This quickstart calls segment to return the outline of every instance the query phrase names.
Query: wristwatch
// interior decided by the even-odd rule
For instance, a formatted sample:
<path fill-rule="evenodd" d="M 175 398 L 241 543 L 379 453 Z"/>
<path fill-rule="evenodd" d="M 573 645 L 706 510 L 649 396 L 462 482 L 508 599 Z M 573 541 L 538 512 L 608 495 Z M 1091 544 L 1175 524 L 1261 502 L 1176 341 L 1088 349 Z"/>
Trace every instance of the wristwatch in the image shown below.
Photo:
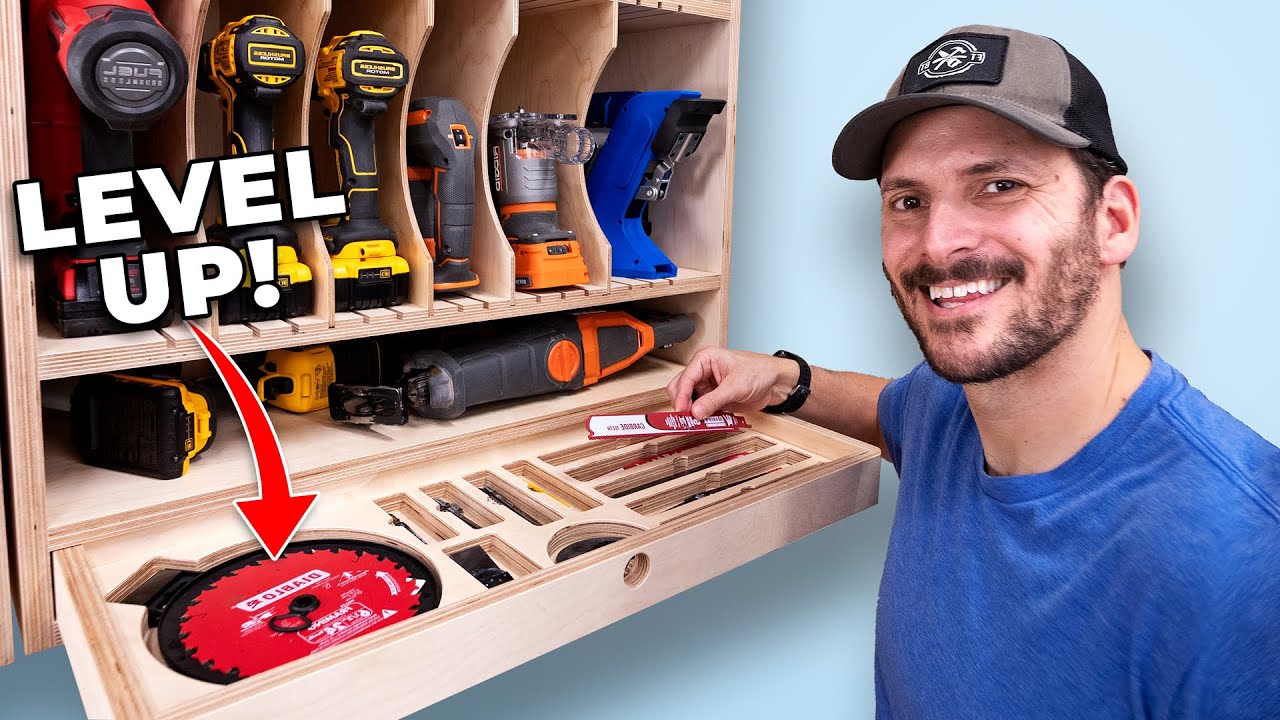
<path fill-rule="evenodd" d="M 810 395 L 811 369 L 807 362 L 797 355 L 784 350 L 775 351 L 774 356 L 793 360 L 798 363 L 800 371 L 797 383 L 788 396 L 783 402 L 765 407 L 764 412 L 774 414 L 792 413 L 800 409 Z"/>

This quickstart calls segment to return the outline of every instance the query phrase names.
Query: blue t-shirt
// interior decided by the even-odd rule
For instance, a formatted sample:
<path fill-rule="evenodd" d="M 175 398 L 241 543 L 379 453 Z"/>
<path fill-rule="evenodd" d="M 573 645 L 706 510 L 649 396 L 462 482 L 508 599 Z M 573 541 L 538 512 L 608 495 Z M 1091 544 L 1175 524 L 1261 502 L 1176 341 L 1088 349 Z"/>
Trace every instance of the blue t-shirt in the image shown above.
<path fill-rule="evenodd" d="M 877 610 L 876 655 L 877 717 L 882 718 L 1280 718 L 1280 451 L 1191 387 L 1183 376 L 1153 353 L 1151 372 L 1116 418 L 1073 457 L 1054 470 L 1041 474 L 1003 477 L 987 475 L 980 438 L 962 387 L 939 378 L 925 363 L 887 386 L 878 400 L 881 427 L 901 484 Z"/>

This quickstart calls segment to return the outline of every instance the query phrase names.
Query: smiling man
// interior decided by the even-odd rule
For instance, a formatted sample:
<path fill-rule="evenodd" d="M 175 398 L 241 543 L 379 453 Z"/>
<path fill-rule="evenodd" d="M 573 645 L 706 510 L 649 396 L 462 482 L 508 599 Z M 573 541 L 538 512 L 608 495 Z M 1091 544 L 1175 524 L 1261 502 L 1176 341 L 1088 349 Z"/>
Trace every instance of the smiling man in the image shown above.
<path fill-rule="evenodd" d="M 834 146 L 835 169 L 850 179 L 878 179 L 881 188 L 883 270 L 903 316 L 918 340 L 926 361 L 897 381 L 812 367 L 790 352 L 769 356 L 718 349 L 702 349 L 668 387 L 675 408 L 702 417 L 721 410 L 787 412 L 878 445 L 902 479 L 877 610 L 877 716 L 884 718 L 1280 718 L 1280 451 L 1204 397 L 1180 373 L 1133 340 L 1122 311 L 1122 266 L 1138 244 L 1140 197 L 1114 142 L 1104 92 L 1085 66 L 1050 38 L 999 28 L 972 26 L 953 30 L 912 57 L 884 100 L 853 117 Z"/>

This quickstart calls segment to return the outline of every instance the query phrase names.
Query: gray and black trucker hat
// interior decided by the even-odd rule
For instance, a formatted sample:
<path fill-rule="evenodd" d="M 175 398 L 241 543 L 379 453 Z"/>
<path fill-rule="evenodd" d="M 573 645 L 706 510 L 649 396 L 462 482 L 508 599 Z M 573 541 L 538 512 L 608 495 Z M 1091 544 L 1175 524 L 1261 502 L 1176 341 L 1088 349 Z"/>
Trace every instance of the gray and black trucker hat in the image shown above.
<path fill-rule="evenodd" d="M 886 99 L 862 111 L 846 124 L 833 149 L 833 168 L 844 177 L 861 180 L 878 178 L 881 170 L 883 146 L 894 126 L 912 113 L 950 105 L 971 105 L 994 112 L 1057 144 L 1072 148 L 1086 148 L 1114 164 L 1124 174 L 1128 167 L 1119 154 L 1113 136 L 1105 95 L 1096 78 L 1079 60 L 1050 38 L 1010 29 L 975 25 L 955 28 L 914 55 L 891 88 Z"/>

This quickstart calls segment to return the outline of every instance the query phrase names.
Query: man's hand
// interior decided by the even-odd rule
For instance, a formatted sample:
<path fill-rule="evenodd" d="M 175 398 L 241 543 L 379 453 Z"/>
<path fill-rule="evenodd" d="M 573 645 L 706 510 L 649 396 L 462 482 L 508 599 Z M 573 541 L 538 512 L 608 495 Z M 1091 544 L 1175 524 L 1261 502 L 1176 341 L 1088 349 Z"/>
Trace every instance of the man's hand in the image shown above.
<path fill-rule="evenodd" d="M 797 383 L 799 376 L 799 366 L 795 361 L 761 354 L 713 347 L 699 349 L 685 369 L 671 381 L 666 389 L 676 412 L 690 412 L 700 420 L 721 411 L 739 412 L 760 410 L 767 406 L 783 402 Z"/>
<path fill-rule="evenodd" d="M 703 419 L 718 412 L 750 412 L 784 402 L 799 379 L 799 365 L 793 360 L 755 353 L 708 347 L 699 350 L 684 370 L 666 387 L 674 409 L 679 412 L 691 412 L 696 418 Z M 889 457 L 878 421 L 878 398 L 888 379 L 852 372 L 834 372 L 812 365 L 811 395 L 795 416 L 879 447 L 885 457 Z"/>

